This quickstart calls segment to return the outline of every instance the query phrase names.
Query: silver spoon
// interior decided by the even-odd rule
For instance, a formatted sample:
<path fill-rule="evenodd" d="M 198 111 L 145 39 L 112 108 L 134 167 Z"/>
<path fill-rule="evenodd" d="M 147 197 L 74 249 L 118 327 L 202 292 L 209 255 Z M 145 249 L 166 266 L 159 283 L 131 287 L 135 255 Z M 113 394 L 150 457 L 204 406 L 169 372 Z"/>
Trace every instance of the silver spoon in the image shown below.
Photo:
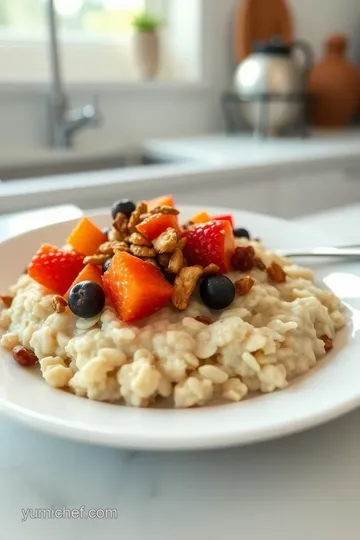
<path fill-rule="evenodd" d="M 326 247 L 304 248 L 298 248 L 280 249 L 276 250 L 276 254 L 283 257 L 325 257 L 350 258 L 355 259 L 360 258 L 360 246 L 344 246 L 342 247 Z"/>

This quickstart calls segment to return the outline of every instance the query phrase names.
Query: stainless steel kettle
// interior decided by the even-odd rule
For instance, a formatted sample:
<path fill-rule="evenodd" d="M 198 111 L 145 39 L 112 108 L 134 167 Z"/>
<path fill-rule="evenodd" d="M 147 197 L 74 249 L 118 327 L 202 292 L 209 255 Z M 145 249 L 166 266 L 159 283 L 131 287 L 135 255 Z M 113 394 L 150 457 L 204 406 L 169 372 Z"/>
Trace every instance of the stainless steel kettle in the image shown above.
<path fill-rule="evenodd" d="M 288 45 L 272 42 L 257 46 L 254 52 L 239 65 L 234 76 L 234 90 L 241 99 L 241 112 L 244 119 L 255 131 L 264 130 L 264 122 L 266 126 L 267 135 L 276 135 L 286 128 L 292 125 L 303 113 L 302 94 L 305 90 L 306 80 L 306 74 L 312 63 L 312 52 L 310 46 L 304 42 L 298 42 Z M 297 49 L 301 51 L 304 59 L 302 65 L 294 53 Z"/>

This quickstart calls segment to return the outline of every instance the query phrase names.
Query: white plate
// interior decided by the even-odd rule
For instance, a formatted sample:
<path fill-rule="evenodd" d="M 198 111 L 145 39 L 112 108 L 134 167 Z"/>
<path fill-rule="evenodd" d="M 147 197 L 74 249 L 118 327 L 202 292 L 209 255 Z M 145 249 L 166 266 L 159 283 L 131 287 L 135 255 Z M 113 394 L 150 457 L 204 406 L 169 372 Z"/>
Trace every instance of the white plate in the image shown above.
<path fill-rule="evenodd" d="M 6 352 L 0 350 L 0 404 L 9 415 L 43 431 L 62 436 L 105 445 L 141 449 L 187 449 L 220 447 L 243 444 L 278 437 L 319 424 L 353 409 L 360 403 L 360 336 L 358 332 L 360 325 L 360 278 L 350 271 L 352 267 L 339 265 L 319 268 L 319 275 L 337 294 L 346 299 L 349 309 L 349 325 L 337 337 L 334 351 L 318 364 L 317 368 L 293 383 L 288 389 L 234 404 L 182 410 L 140 409 L 95 402 L 49 387 L 36 372 L 23 369 L 14 362 Z M 0 290 L 6 289 L 25 268 L 31 256 L 43 241 L 61 245 L 76 221 L 72 221 L 49 226 L 14 238 L 0 245 L 0 258 L 2 262 L 0 282 Z M 277 219 L 245 212 L 233 211 L 238 226 L 245 226 L 256 236 L 260 236 L 267 245 L 273 248 L 298 247 L 329 243 L 330 239 L 311 230 Z M 101 214 L 93 218 L 101 227 L 109 224 L 109 216 Z M 187 219 L 201 208 L 188 206 L 181 209 Z M 213 208 L 208 210 L 213 214 L 229 213 L 229 209 Z"/>

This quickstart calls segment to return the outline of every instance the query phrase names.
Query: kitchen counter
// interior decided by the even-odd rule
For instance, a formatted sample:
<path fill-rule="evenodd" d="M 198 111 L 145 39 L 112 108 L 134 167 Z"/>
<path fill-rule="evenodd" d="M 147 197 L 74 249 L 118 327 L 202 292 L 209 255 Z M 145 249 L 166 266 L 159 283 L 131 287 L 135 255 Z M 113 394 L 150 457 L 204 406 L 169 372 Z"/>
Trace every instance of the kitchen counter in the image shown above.
<path fill-rule="evenodd" d="M 232 184 L 238 190 L 240 185 L 258 180 L 275 181 L 296 174 L 300 175 L 332 172 L 336 167 L 345 169 L 355 176 L 360 176 L 360 130 L 349 130 L 344 132 L 318 133 L 310 139 L 284 139 L 258 140 L 248 135 L 227 137 L 223 135 L 217 135 L 187 139 L 149 141 L 142 146 L 150 154 L 168 159 L 175 158 L 186 161 L 180 163 L 135 167 L 128 169 L 115 169 L 50 176 L 37 179 L 18 180 L 0 183 L 0 213 L 29 209 L 51 204 L 74 203 L 86 208 L 108 204 L 121 193 L 134 198 L 149 198 L 169 191 L 180 195 L 180 202 L 190 202 L 199 192 L 203 195 L 214 186 L 218 187 Z M 247 209 L 277 213 L 270 207 L 255 207 L 251 203 Z M 204 203 L 213 204 L 214 200 L 205 199 Z M 258 195 L 253 195 L 254 202 L 259 199 Z M 189 190 L 189 199 L 184 198 Z M 340 200 L 340 204 L 348 202 Z"/>

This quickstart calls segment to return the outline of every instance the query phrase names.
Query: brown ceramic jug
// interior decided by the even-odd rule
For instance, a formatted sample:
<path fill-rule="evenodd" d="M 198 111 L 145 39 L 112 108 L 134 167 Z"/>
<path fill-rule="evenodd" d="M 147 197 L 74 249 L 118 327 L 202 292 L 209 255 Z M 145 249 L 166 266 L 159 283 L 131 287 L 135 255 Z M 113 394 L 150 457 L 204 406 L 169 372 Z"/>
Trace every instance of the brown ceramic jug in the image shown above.
<path fill-rule="evenodd" d="M 343 35 L 333 35 L 327 41 L 325 45 L 325 54 L 322 60 L 313 67 L 309 74 L 308 83 L 308 89 L 314 100 L 312 106 L 312 112 L 311 117 L 314 125 L 324 127 L 341 127 L 345 126 L 356 112 L 360 106 L 360 73 L 356 67 L 345 56 L 347 48 L 347 38 Z"/>

